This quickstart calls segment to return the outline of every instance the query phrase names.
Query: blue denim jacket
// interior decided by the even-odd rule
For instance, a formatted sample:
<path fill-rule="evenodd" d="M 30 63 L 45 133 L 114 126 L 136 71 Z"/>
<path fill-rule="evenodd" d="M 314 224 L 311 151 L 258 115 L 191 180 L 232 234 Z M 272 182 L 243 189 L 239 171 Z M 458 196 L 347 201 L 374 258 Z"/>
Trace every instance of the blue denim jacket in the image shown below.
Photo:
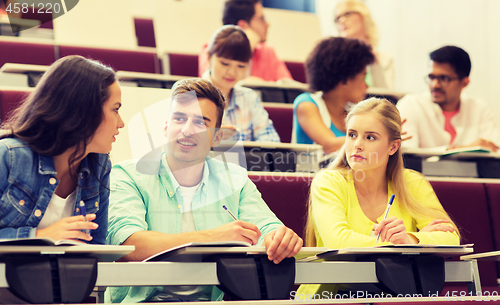
<path fill-rule="evenodd" d="M 16 138 L 6 138 L 0 140 L 0 238 L 25 238 L 36 237 L 36 228 L 43 217 L 52 196 L 60 181 L 55 177 L 57 173 L 54 164 L 53 157 L 48 157 L 34 152 L 27 143 Z M 75 204 L 72 215 L 81 215 L 77 203 L 84 201 L 87 213 L 95 213 L 97 218 L 93 221 L 100 226 L 95 230 L 91 230 L 92 239 L 89 243 L 100 244 L 105 244 L 108 224 L 109 188 L 109 176 L 111 163 L 108 155 L 90 153 L 81 163 L 78 181 Z"/>

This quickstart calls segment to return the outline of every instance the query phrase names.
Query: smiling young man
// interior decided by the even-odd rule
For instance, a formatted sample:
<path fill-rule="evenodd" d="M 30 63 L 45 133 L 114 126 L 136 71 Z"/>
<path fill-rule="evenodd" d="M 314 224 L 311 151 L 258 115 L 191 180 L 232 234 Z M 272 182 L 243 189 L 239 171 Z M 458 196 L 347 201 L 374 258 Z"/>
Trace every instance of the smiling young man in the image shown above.
<path fill-rule="evenodd" d="M 218 145 L 221 140 L 221 124 L 224 106 L 224 98 L 221 92 L 208 81 L 200 79 L 189 79 L 178 82 L 173 91 L 167 122 L 164 130 L 167 141 L 166 149 L 156 167 L 155 174 L 144 174 L 141 167 L 132 160 L 115 165 L 112 170 L 109 216 L 108 244 L 134 245 L 137 249 L 125 257 L 125 261 L 140 261 L 158 252 L 189 242 L 244 241 L 253 245 L 262 243 L 266 246 L 268 258 L 276 263 L 297 253 L 302 245 L 302 239 L 290 229 L 284 226 L 268 208 L 255 186 L 249 179 L 245 169 L 232 164 L 225 164 L 208 156 L 212 146 Z M 209 300 L 219 299 L 223 293 L 214 286 L 166 286 L 162 287 L 122 287 L 110 288 L 107 292 L 107 300 L 114 302 L 169 301 L 177 300 L 182 301 Z M 224 205 L 239 219 L 235 221 L 222 207 Z"/>
<path fill-rule="evenodd" d="M 486 103 L 476 98 L 466 96 L 462 91 L 469 83 L 469 76 L 471 68 L 471 62 L 469 56 L 463 49 L 453 46 L 445 46 L 430 53 L 430 71 L 426 79 L 429 86 L 429 91 L 422 94 L 409 94 L 399 101 L 397 105 L 402 118 L 408 120 L 402 127 L 412 138 L 401 143 L 405 147 L 438 148 L 445 150 L 451 148 L 481 146 L 497 152 L 500 142 L 500 132 L 491 111 Z"/>
<path fill-rule="evenodd" d="M 278 58 L 274 49 L 271 45 L 266 44 L 267 32 L 269 25 L 266 21 L 264 15 L 264 9 L 260 0 L 226 0 L 223 12 L 223 25 L 237 25 L 245 31 L 251 43 L 253 54 L 250 71 L 250 76 L 254 79 L 268 81 L 277 81 L 281 79 L 293 79 L 284 62 Z M 205 45 L 202 50 L 199 56 L 199 76 L 202 76 L 205 71 L 209 68 L 209 63 L 207 59 L 207 49 L 208 45 Z"/>

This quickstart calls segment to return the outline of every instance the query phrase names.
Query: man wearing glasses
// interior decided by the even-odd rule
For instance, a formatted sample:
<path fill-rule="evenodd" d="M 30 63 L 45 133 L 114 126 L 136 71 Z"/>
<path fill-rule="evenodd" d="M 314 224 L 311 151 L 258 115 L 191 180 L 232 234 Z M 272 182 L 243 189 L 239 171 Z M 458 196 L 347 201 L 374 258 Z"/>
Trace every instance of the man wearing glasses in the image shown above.
<path fill-rule="evenodd" d="M 500 134 L 489 106 L 481 100 L 462 94 L 462 90 L 469 84 L 469 77 L 471 66 L 469 55 L 463 49 L 453 46 L 445 46 L 430 53 L 430 72 L 425 79 L 429 86 L 429 91 L 422 94 L 408 94 L 399 101 L 397 105 L 402 119 L 408 120 L 402 127 L 412 138 L 401 143 L 405 147 L 442 149 L 443 153 L 447 149 L 480 146 L 496 152 L 499 148 L 500 142 Z"/>

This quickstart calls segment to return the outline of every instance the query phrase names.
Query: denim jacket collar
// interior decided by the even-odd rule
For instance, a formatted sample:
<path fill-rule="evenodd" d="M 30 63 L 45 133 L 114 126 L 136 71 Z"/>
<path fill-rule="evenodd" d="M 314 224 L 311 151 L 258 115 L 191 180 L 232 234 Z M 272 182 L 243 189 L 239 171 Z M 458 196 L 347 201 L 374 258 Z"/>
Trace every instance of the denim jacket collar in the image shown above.
<path fill-rule="evenodd" d="M 54 158 L 49 156 L 45 156 L 40 154 L 38 154 L 39 163 L 38 165 L 39 173 L 42 175 L 57 175 L 57 171 L 56 171 L 54 162 Z M 89 158 L 85 157 L 81 162 L 80 167 L 80 173 L 86 173 L 87 177 L 90 175 L 90 171 L 88 161 Z"/>

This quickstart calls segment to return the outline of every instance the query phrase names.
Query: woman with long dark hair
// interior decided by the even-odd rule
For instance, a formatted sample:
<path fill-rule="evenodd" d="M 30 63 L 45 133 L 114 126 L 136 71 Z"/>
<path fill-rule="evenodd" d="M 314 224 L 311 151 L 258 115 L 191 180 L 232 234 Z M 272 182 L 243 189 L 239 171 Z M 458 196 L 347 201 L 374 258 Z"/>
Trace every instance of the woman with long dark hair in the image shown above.
<path fill-rule="evenodd" d="M 108 216 L 110 159 L 108 154 L 119 130 L 124 124 L 118 112 L 121 105 L 121 93 L 114 71 L 100 63 L 77 56 L 68 56 L 57 61 L 48 69 L 35 89 L 2 127 L 2 136 L 0 140 L 0 238 L 21 238 L 48 237 L 55 240 L 70 239 L 100 244 L 105 244 Z"/>

